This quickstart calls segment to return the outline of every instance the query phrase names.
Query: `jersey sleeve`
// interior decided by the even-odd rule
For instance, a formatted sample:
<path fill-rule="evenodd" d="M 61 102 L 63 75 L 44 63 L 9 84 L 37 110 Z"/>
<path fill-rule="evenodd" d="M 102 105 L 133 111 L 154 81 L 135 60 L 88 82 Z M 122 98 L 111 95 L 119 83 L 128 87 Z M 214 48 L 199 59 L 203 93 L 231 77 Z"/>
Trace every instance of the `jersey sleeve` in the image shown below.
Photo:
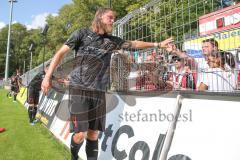
<path fill-rule="evenodd" d="M 79 47 L 82 42 L 82 39 L 84 31 L 83 29 L 79 29 L 79 30 L 74 31 L 67 40 L 64 44 L 66 45 L 73 50 L 78 50 Z"/>

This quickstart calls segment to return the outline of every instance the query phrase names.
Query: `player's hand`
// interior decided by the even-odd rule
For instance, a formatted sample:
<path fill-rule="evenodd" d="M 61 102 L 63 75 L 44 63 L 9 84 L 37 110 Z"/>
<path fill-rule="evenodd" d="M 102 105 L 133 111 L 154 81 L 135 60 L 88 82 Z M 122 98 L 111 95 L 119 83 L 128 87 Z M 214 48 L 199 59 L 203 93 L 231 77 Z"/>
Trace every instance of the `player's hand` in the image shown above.
<path fill-rule="evenodd" d="M 45 96 L 46 95 L 47 95 L 49 90 L 51 87 L 51 80 L 49 78 L 45 77 L 42 82 L 41 87 L 41 89 Z"/>
<path fill-rule="evenodd" d="M 169 43 L 172 43 L 174 41 L 173 38 L 174 37 L 171 37 L 159 43 L 159 47 L 162 48 L 167 48 Z"/>
<path fill-rule="evenodd" d="M 169 42 L 171 43 L 168 43 L 166 49 L 169 53 L 174 52 L 177 50 L 176 46 L 173 42 Z"/>

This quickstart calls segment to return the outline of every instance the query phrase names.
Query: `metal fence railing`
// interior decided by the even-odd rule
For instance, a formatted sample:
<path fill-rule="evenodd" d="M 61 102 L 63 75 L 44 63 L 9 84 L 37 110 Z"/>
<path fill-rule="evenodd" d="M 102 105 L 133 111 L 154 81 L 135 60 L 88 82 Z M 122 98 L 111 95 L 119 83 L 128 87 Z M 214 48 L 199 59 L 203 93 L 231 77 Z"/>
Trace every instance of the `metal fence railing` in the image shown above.
<path fill-rule="evenodd" d="M 131 90 L 138 91 L 161 90 L 167 91 L 182 90 L 196 91 L 201 89 L 210 92 L 237 92 L 240 87 L 239 83 L 240 73 L 239 74 L 240 62 L 238 49 L 240 46 L 240 40 L 239 36 L 240 32 L 240 4 L 231 3 L 232 6 L 226 6 L 222 1 L 202 0 L 153 0 L 148 4 L 130 13 L 115 23 L 115 27 L 114 34 L 127 40 L 141 40 L 145 41 L 158 42 L 170 37 L 174 37 L 174 43 L 170 44 L 168 49 L 162 49 L 154 48 L 143 50 L 130 50 L 124 51 L 128 56 L 130 69 L 129 74 L 124 73 L 125 79 L 122 74 L 128 67 L 122 65 L 128 65 L 123 63 L 119 55 L 119 62 L 115 62 L 116 66 L 112 66 L 117 82 L 113 80 L 112 84 L 120 90 Z M 213 49 L 207 52 L 204 48 L 205 43 Z M 218 44 L 212 44 L 212 40 Z M 184 58 L 179 55 L 186 55 Z"/>
<path fill-rule="evenodd" d="M 21 76 L 23 85 L 27 86 L 29 84 L 36 74 L 43 70 L 44 70 L 43 64 L 44 64 L 44 66 L 48 65 L 51 61 L 51 59 L 47 60 L 47 61 L 39 65 L 33 69 L 29 71 L 28 71 Z M 74 55 L 75 54 L 71 53 L 69 55 L 62 60 L 61 64 L 62 64 L 69 60 L 70 59 L 72 59 Z"/>

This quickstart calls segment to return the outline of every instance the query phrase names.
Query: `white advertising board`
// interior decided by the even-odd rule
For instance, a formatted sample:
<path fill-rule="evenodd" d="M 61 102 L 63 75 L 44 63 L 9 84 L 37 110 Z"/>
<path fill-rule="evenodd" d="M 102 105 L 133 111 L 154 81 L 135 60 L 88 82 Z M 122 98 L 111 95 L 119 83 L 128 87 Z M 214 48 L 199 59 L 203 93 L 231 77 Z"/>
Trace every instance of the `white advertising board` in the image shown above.
<path fill-rule="evenodd" d="M 116 108 L 107 114 L 107 119 L 106 130 L 103 134 L 101 138 L 101 151 L 99 157 L 100 160 L 110 160 L 119 159 L 123 160 L 132 159 L 145 159 L 143 160 L 151 159 L 155 159 L 159 154 L 159 152 L 169 125 L 169 121 L 172 121 L 174 117 L 173 113 L 175 101 L 175 98 L 145 97 L 134 96 L 128 95 L 129 96 L 108 95 L 108 106 L 111 106 L 111 101 L 114 103 L 116 97 L 118 101 L 118 104 Z M 190 117 L 189 112 L 181 119 L 184 121 Z"/>
<path fill-rule="evenodd" d="M 183 113 L 187 111 L 191 110 L 192 114 L 192 123 L 186 123 L 178 122 L 177 125 L 168 157 L 175 157 L 171 160 L 189 160 L 188 157 L 192 160 L 240 160 L 240 154 L 239 150 L 240 146 L 240 124 L 239 126 L 240 118 L 239 114 L 240 112 L 240 107 L 239 102 L 222 101 L 212 100 L 205 100 L 183 99 L 183 105 L 181 111 Z M 177 154 L 181 154 L 187 156 L 184 158 L 184 156 L 173 156 Z"/>

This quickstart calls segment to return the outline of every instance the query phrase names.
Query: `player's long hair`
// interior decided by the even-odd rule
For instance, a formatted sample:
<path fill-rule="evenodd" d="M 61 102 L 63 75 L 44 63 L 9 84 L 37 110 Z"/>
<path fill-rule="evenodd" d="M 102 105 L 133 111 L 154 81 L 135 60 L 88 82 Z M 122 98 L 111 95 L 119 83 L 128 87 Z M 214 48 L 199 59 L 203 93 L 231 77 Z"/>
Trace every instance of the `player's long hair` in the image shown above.
<path fill-rule="evenodd" d="M 115 11 L 112 10 L 114 9 L 108 8 L 99 8 L 96 12 L 94 19 L 93 19 L 91 27 L 93 31 L 97 33 L 102 33 L 100 32 L 104 33 L 104 29 L 103 26 L 104 26 L 101 21 L 101 19 L 102 15 L 106 13 L 107 12 L 111 11 L 115 13 L 116 15 Z"/>

